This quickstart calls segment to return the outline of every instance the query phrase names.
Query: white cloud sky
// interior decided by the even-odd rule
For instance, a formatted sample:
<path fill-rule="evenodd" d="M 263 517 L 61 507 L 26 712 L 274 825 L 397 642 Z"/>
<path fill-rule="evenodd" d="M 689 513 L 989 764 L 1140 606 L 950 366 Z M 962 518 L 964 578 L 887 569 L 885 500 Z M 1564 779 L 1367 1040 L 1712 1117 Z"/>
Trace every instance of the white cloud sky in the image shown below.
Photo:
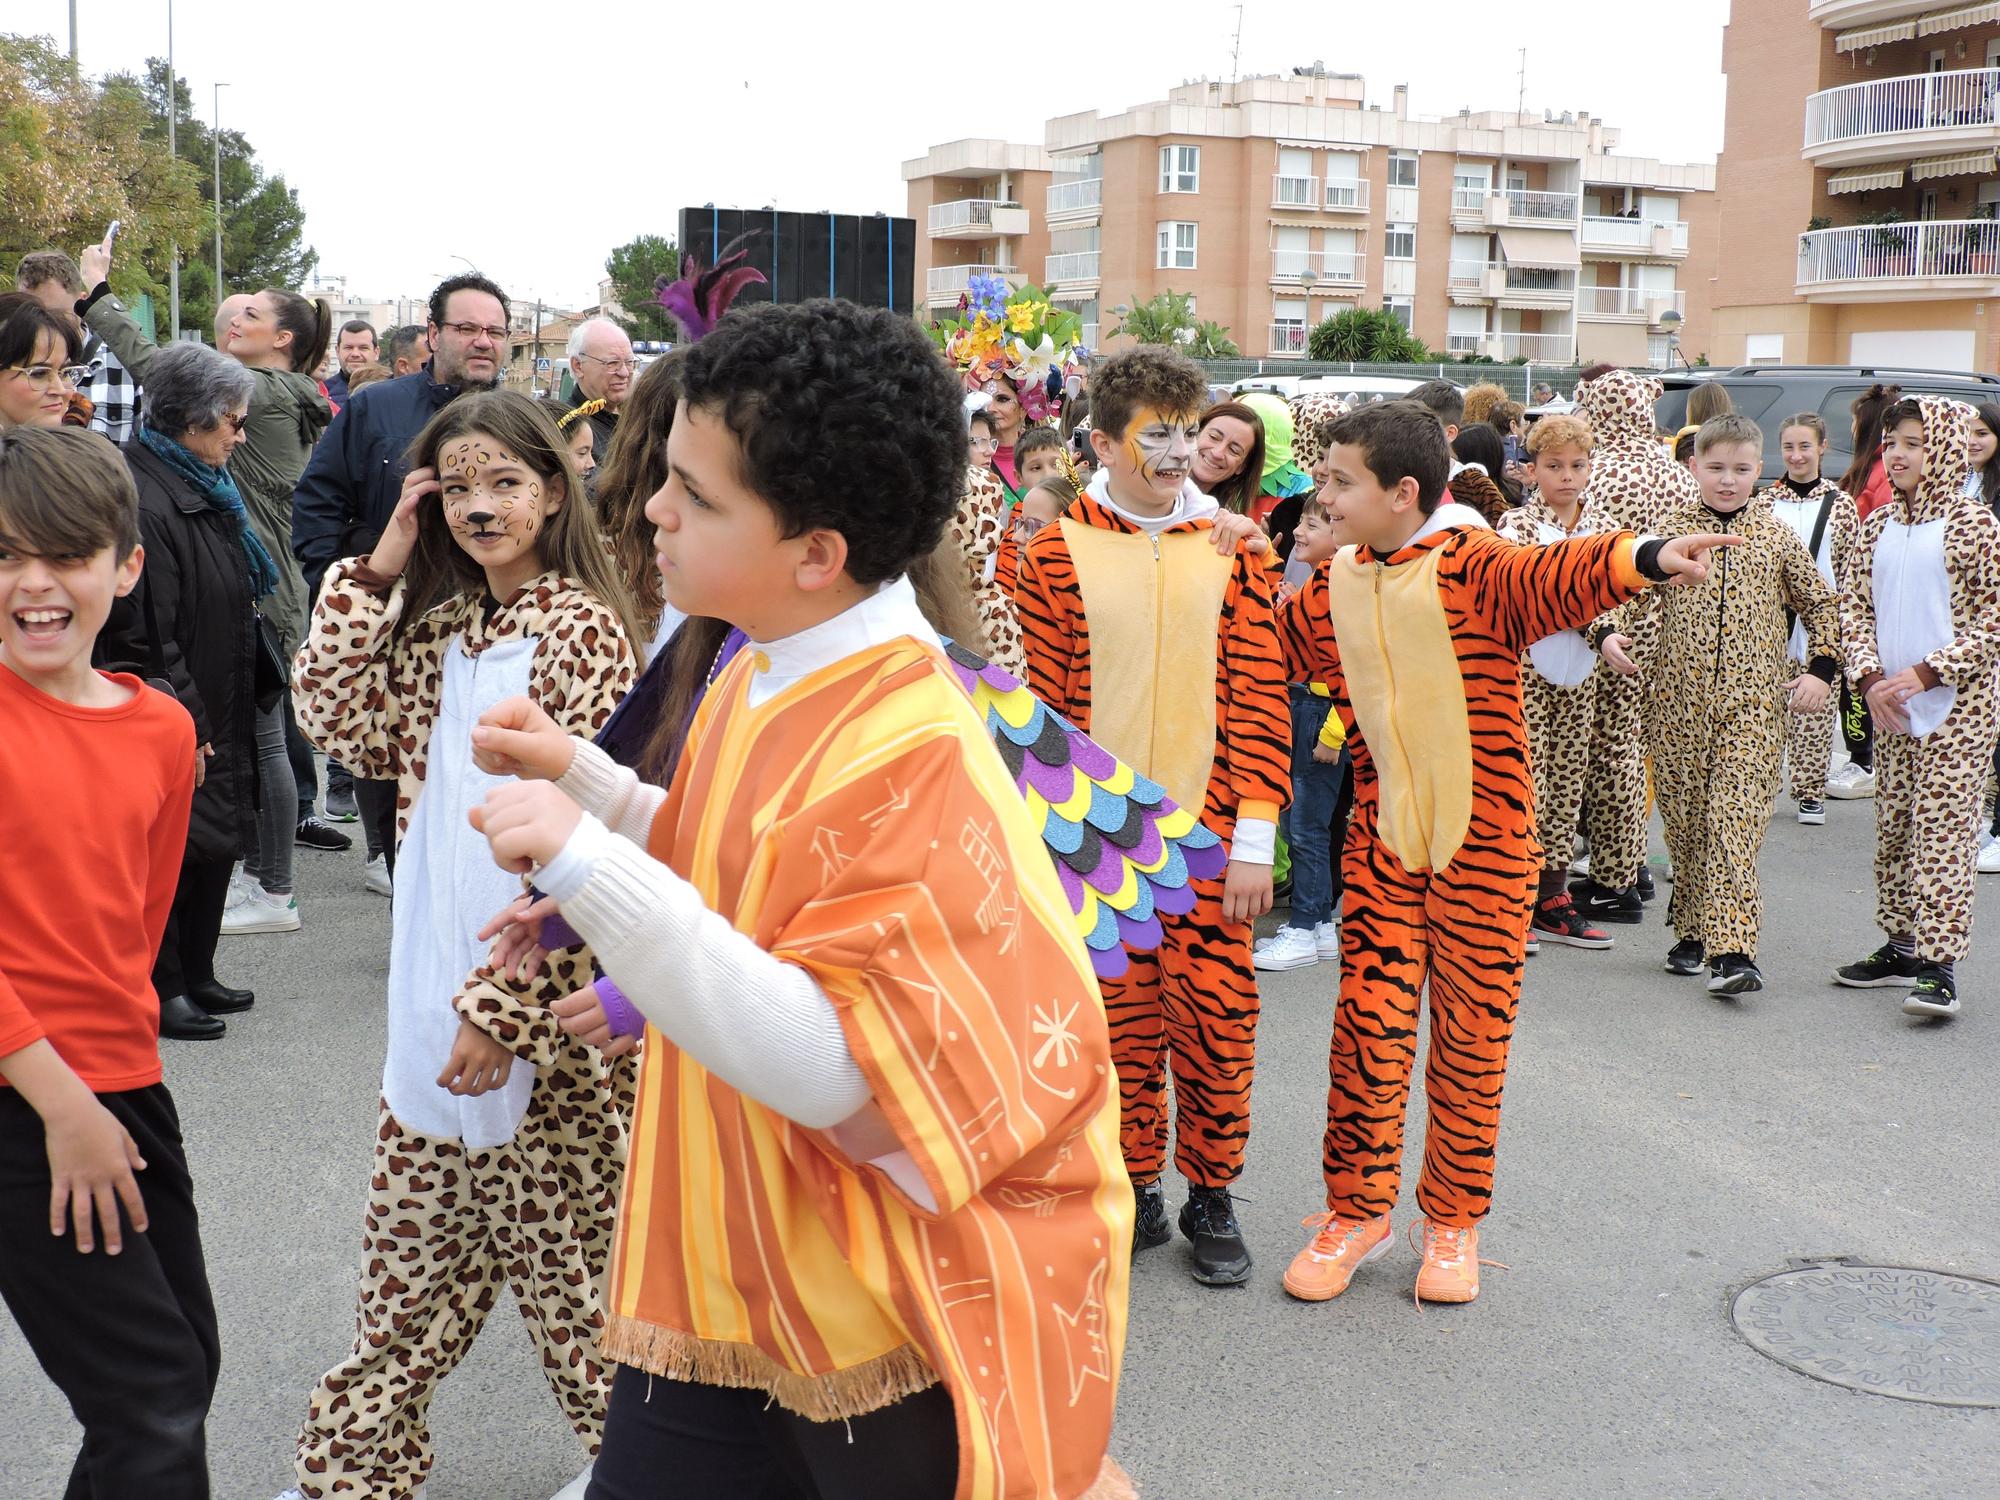
<path fill-rule="evenodd" d="M 204 118 L 220 80 L 223 124 L 244 131 L 266 165 L 298 189 L 323 269 L 370 298 L 420 294 L 468 257 L 511 290 L 574 306 L 590 302 L 607 251 L 642 231 L 674 235 L 681 206 L 706 203 L 844 212 L 905 211 L 899 164 L 937 142 L 973 135 L 1037 141 L 1048 116 L 1143 103 L 1188 78 L 1230 76 L 1237 6 L 1202 0 L 983 7 L 891 0 L 809 6 L 793 0 L 750 6 L 619 0 L 572 6 L 499 0 L 336 0 L 324 5 L 177 0 L 175 62 Z M 1671 7 L 1417 0 L 1391 5 L 1252 0 L 1243 7 L 1240 71 L 1277 73 L 1314 62 L 1366 76 L 1371 103 L 1407 81 L 1417 115 L 1513 106 L 1520 46 L 1527 44 L 1526 107 L 1593 112 L 1622 133 L 1621 150 L 1673 160 L 1712 160 L 1722 140 L 1721 32 L 1728 0 L 1689 0 Z M 78 0 L 81 65 L 90 74 L 133 68 L 166 50 L 166 0 Z M 67 36 L 67 0 L 0 0 L 0 30 Z"/>

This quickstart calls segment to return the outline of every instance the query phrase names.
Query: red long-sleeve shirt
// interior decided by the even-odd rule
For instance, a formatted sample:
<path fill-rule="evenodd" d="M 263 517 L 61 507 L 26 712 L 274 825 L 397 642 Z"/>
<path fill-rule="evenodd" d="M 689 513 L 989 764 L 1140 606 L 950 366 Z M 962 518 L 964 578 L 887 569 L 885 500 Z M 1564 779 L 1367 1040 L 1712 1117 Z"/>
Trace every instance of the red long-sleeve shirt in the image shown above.
<path fill-rule="evenodd" d="M 160 1082 L 159 1009 L 149 978 L 179 877 L 193 791 L 195 732 L 187 712 L 173 699 L 125 675 L 112 678 L 135 696 L 114 708 L 82 708 L 47 696 L 0 664 L 0 905 L 0 1058 L 45 1037 L 88 1087 L 101 1094 L 145 1087 Z"/>

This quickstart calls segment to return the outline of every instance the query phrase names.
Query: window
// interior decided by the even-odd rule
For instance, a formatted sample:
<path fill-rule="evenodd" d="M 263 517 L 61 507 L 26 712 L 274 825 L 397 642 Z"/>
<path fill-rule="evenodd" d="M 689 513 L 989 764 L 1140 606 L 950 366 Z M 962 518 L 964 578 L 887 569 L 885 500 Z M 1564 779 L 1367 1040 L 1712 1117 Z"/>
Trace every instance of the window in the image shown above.
<path fill-rule="evenodd" d="M 1198 225 L 1192 222 L 1165 222 L 1158 225 L 1156 268 L 1161 269 L 1191 270 L 1196 268 Z"/>
<path fill-rule="evenodd" d="M 1160 151 L 1160 193 L 1198 193 L 1200 147 L 1184 146 L 1163 146 Z"/>
<path fill-rule="evenodd" d="M 1400 224 L 1390 224 L 1386 226 L 1384 251 L 1385 259 L 1394 260 L 1415 260 L 1415 242 L 1416 232 L 1414 224 Z"/>
<path fill-rule="evenodd" d="M 1387 298 L 1384 303 L 1384 310 L 1407 330 L 1413 329 L 1413 298 Z"/>
<path fill-rule="evenodd" d="M 1418 185 L 1418 158 L 1416 153 L 1396 151 L 1390 153 L 1388 167 L 1388 184 L 1392 187 L 1414 187 Z"/>
<path fill-rule="evenodd" d="M 1286 354 L 1304 353 L 1307 341 L 1307 302 L 1303 299 L 1275 299 L 1273 303 L 1273 319 L 1271 329 L 1271 348 L 1273 353 Z"/>

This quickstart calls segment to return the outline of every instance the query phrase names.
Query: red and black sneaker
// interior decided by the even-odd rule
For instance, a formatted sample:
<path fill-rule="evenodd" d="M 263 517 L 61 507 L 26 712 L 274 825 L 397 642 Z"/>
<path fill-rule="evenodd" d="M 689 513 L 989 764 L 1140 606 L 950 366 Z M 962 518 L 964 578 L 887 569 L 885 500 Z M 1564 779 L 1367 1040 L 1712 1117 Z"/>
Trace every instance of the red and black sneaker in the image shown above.
<path fill-rule="evenodd" d="M 1577 910 L 1569 892 L 1559 892 L 1540 901 L 1535 908 L 1531 929 L 1532 935 L 1540 940 L 1585 949 L 1606 949 L 1613 945 L 1613 938 L 1602 929 L 1592 924 Z"/>

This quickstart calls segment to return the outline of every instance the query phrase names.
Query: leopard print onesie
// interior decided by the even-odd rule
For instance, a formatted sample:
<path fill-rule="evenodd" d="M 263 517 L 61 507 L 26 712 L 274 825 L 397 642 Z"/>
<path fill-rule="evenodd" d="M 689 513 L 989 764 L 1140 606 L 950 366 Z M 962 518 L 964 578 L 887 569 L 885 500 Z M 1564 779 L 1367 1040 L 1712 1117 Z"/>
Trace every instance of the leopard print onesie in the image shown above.
<path fill-rule="evenodd" d="M 990 660 L 1019 678 L 1026 674 L 1023 640 L 1011 592 L 997 572 L 998 555 L 1012 522 L 1006 492 L 993 472 L 968 467 L 962 498 L 950 524 L 949 533 L 964 557 L 969 576 L 971 595 L 986 636 L 985 651 Z"/>
<path fill-rule="evenodd" d="M 591 953 L 582 945 L 551 954 L 543 976 L 521 984 L 482 967 L 449 1003 L 537 1071 L 527 1110 L 510 1142 L 484 1151 L 407 1129 L 382 1102 L 365 1214 L 354 1349 L 314 1388 L 298 1443 L 295 1481 L 307 1500 L 403 1500 L 423 1483 L 432 1459 L 426 1415 L 437 1385 L 460 1361 L 504 1288 L 512 1289 L 557 1402 L 592 1454 L 601 1437 L 610 1376 L 595 1350 L 633 1098 L 633 1060 L 610 1062 L 560 1031 L 546 1005 L 592 981 Z M 397 635 L 402 585 L 384 595 L 361 563 L 349 560 L 331 570 L 294 668 L 294 703 L 306 738 L 362 775 L 399 781 L 398 841 L 423 790 L 446 650 L 462 636 L 467 656 L 521 636 L 539 638 L 530 694 L 567 733 L 593 735 L 631 684 L 635 662 L 615 614 L 558 574 L 543 574 L 502 605 L 465 597 L 442 605 Z"/>
<path fill-rule="evenodd" d="M 1593 880 L 1616 891 L 1632 887 L 1646 856 L 1648 822 L 1644 757 L 1646 692 L 1644 676 L 1658 639 L 1655 590 L 1648 590 L 1617 611 L 1617 629 L 1633 642 L 1630 653 L 1642 672 L 1632 677 L 1607 670 L 1598 674 L 1584 813 Z M 1659 380 L 1620 369 L 1578 384 L 1575 414 L 1589 422 L 1594 438 L 1591 477 L 1583 499 L 1610 527 L 1657 535 L 1661 516 L 1681 504 L 1699 502 L 1699 490 L 1687 468 L 1673 463 L 1660 447 L 1654 429 L 1654 406 L 1663 391 Z"/>
<path fill-rule="evenodd" d="M 1535 647 L 1521 661 L 1523 710 L 1528 729 L 1535 798 L 1535 823 L 1542 854 L 1543 884 L 1559 891 L 1570 862 L 1572 837 L 1578 824 L 1595 735 L 1595 715 L 1600 696 L 1599 678 L 1613 674 L 1598 660 L 1574 683 L 1555 682 L 1538 667 Z M 1535 494 L 1521 507 L 1505 512 L 1496 529 L 1502 537 L 1529 546 L 1555 539 L 1543 527 L 1566 536 L 1590 535 L 1613 529 L 1587 501 L 1580 506 L 1575 526 L 1565 528 L 1548 505 Z M 1611 623 L 1609 614 L 1581 632 L 1563 633 L 1577 637 L 1574 647 L 1559 638 L 1546 664 L 1593 641 L 1598 627 Z M 1536 642 L 1542 652 L 1552 649 Z"/>
<path fill-rule="evenodd" d="M 1890 937 L 1912 937 L 1921 963 L 1950 963 L 1969 952 L 1977 852 L 1973 830 L 2000 720 L 1995 668 L 2000 668 L 2000 522 L 1980 498 L 1963 495 L 1971 407 L 1945 398 L 1916 397 L 1924 417 L 1926 469 L 1913 501 L 1899 495 L 1861 520 L 1844 601 L 1843 622 L 1848 674 L 1862 693 L 1882 676 L 1913 665 L 1922 679 L 1952 691 L 1941 722 L 1920 735 L 1891 733 L 1877 720 L 1877 922 Z M 1906 617 L 1921 610 L 1924 588 L 1949 590 L 1947 638 L 1920 656 L 1892 649 L 1893 612 Z M 1890 558 L 1903 577 L 1893 605 L 1887 600 Z M 1913 731 L 1923 727 L 1914 713 L 1928 705 L 1912 699 Z"/>
<path fill-rule="evenodd" d="M 1797 534 L 1760 493 L 1732 514 L 1720 514 L 1699 503 L 1677 507 L 1660 520 L 1665 536 L 1718 531 L 1743 536 L 1743 544 L 1717 550 L 1703 582 L 1659 591 L 1660 639 L 1645 678 L 1655 786 L 1676 877 L 1667 918 L 1678 938 L 1700 940 L 1708 957 L 1737 952 L 1754 960 L 1762 916 L 1757 860 L 1778 787 L 1790 673 L 1787 669 L 1788 607 L 1805 624 L 1808 654 L 1830 678 L 1838 669 L 1838 602 Z"/>
<path fill-rule="evenodd" d="M 1809 548 L 1821 505 L 1831 500 L 1817 561 L 1832 587 L 1840 589 L 1852 551 L 1859 520 L 1853 499 L 1824 477 L 1805 497 L 1798 496 L 1782 481 L 1767 488 L 1761 497 L 1770 500 L 1775 513 L 1801 535 Z M 1839 705 L 1838 686 L 1826 707 L 1815 714 L 1787 714 L 1785 748 L 1791 796 L 1795 802 L 1823 801 L 1830 762 L 1832 738 Z M 1789 647 L 1788 671 L 1794 678 L 1810 666 L 1799 657 L 1799 633 L 1795 628 Z"/>

